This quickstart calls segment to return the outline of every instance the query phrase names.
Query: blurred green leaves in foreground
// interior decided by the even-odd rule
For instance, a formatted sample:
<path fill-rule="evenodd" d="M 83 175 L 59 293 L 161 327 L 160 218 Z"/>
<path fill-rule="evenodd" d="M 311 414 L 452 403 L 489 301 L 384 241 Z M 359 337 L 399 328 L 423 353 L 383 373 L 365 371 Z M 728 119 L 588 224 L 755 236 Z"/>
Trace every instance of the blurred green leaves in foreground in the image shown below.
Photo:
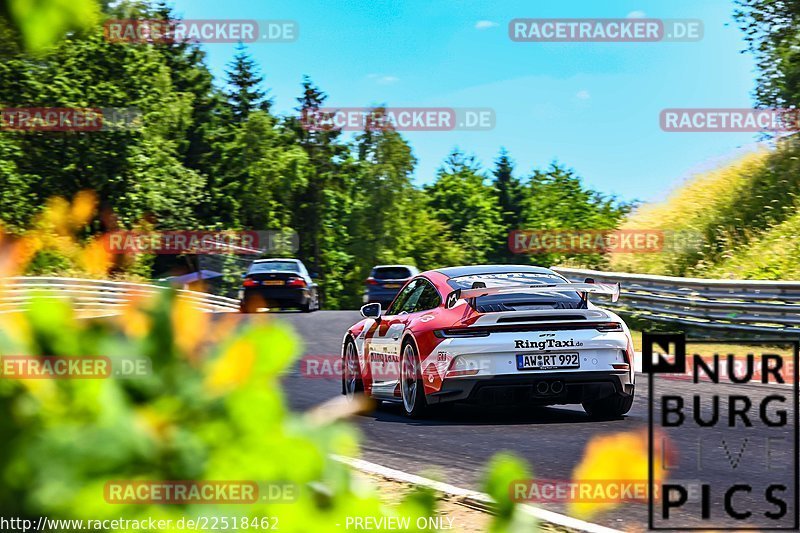
<path fill-rule="evenodd" d="M 26 49 L 32 52 L 40 52 L 50 47 L 67 32 L 90 28 L 98 23 L 100 16 L 100 8 L 96 0 L 0 0 L 0 14 L 16 28 Z"/>
<path fill-rule="evenodd" d="M 293 363 L 300 347 L 293 331 L 273 318 L 244 327 L 238 315 L 211 315 L 198 311 L 171 291 L 154 298 L 134 301 L 117 316 L 79 321 L 66 301 L 50 299 L 35 299 L 25 313 L 0 314 L 0 355 L 103 355 L 111 358 L 141 356 L 151 359 L 152 373 L 131 379 L 0 379 L 0 433 L 4 436 L 0 459 L 0 515 L 29 518 L 95 519 L 134 518 L 172 519 L 220 516 L 277 517 L 280 531 L 341 531 L 347 516 L 407 516 L 412 518 L 435 516 L 435 498 L 425 491 L 412 492 L 399 506 L 382 505 L 374 488 L 354 481 L 346 466 L 330 459 L 329 454 L 356 455 L 357 433 L 341 419 L 352 412 L 351 404 L 328 403 L 324 415 L 292 413 L 286 409 L 280 387 L 280 373 Z M 298 488 L 296 501 L 229 505 L 111 504 L 104 499 L 104 488 L 109 480 L 161 481 L 166 480 L 218 480 L 289 484 Z M 506 458 L 488 478 L 494 497 L 508 499 L 507 480 L 526 475 Z M 502 512 L 495 523 L 494 531 L 511 530 L 513 507 L 501 503 Z"/>

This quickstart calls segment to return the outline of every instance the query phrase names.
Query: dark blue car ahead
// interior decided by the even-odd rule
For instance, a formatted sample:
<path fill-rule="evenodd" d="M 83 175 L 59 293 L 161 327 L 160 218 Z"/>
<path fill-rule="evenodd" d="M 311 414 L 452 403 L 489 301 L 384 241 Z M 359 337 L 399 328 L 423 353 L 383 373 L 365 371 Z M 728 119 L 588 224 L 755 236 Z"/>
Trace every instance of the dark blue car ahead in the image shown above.
<path fill-rule="evenodd" d="M 417 275 L 419 272 L 417 268 L 409 265 L 377 265 L 371 270 L 370 275 L 365 282 L 365 291 L 363 299 L 364 303 L 380 303 L 384 309 L 390 304 L 396 295 L 409 279 Z"/>

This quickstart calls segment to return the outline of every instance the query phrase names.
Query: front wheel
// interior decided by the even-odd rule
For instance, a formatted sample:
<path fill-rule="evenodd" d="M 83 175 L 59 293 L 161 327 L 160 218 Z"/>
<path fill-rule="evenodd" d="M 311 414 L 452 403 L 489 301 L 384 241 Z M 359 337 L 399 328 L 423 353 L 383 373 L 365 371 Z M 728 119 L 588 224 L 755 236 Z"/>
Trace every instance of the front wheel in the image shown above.
<path fill-rule="evenodd" d="M 421 376 L 419 359 L 415 348 L 413 342 L 409 341 L 404 345 L 402 354 L 401 365 L 401 393 L 405 414 L 412 418 L 418 418 L 424 415 L 427 409 L 427 402 L 425 397 L 423 384 Z"/>
<path fill-rule="evenodd" d="M 634 396 L 634 391 L 632 390 L 630 395 L 625 395 L 617 394 L 598 400 L 583 403 L 584 410 L 591 416 L 595 418 L 608 419 L 619 418 L 629 412 L 632 407 Z"/>

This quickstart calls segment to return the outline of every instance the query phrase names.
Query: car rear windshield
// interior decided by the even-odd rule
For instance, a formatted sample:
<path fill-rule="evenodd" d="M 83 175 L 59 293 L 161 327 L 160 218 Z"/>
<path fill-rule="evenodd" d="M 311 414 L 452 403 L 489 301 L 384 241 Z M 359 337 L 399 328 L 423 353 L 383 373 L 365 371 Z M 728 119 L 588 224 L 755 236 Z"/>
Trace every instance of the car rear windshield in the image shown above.
<path fill-rule="evenodd" d="M 299 268 L 297 263 L 292 261 L 269 261 L 271 262 L 256 263 L 252 264 L 249 269 L 249 273 L 270 272 L 299 272 Z"/>
<path fill-rule="evenodd" d="M 565 291 L 534 293 L 508 293 L 484 296 L 476 299 L 475 306 L 479 311 L 492 311 L 538 309 L 572 309 L 585 307 L 585 303 L 576 291 L 566 290 Z M 529 285 L 547 285 L 568 283 L 564 278 L 554 273 L 522 273 L 485 274 L 452 278 L 447 282 L 454 289 L 471 289 L 474 282 L 483 282 L 487 288 L 509 286 L 518 284 Z"/>
<path fill-rule="evenodd" d="M 388 280 L 405 279 L 411 277 L 411 273 L 409 269 L 404 267 L 380 267 L 372 269 L 372 278 L 380 280 Z"/>

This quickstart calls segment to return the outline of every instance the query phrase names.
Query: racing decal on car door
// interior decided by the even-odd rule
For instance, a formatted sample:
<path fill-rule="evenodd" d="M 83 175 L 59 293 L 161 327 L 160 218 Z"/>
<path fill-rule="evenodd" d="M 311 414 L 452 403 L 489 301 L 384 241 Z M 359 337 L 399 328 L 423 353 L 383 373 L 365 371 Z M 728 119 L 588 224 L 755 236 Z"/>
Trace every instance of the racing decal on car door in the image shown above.
<path fill-rule="evenodd" d="M 365 353 L 373 384 L 387 384 L 399 381 L 400 369 L 400 345 L 405 326 L 405 321 L 395 319 L 393 320 L 383 320 L 382 326 L 375 329 L 365 345 Z"/>

